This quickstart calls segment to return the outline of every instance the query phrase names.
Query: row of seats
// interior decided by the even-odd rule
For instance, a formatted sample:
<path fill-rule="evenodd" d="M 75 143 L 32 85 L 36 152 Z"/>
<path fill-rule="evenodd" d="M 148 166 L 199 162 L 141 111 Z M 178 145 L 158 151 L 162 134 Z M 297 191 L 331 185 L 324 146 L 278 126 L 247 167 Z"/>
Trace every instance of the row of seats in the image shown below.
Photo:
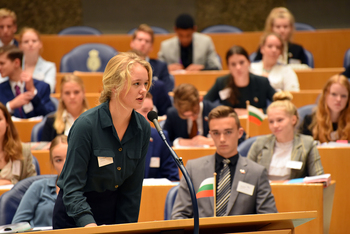
<path fill-rule="evenodd" d="M 94 28 L 87 26 L 75 26 L 64 29 L 57 34 L 60 35 L 101 35 L 102 33 L 98 30 Z M 203 33 L 242 33 L 243 31 L 239 28 L 234 26 L 221 24 L 220 25 L 216 25 L 210 26 L 206 28 L 201 31 Z M 295 29 L 298 31 L 313 31 L 316 29 L 310 25 L 303 23 L 297 23 L 299 22 L 295 23 Z M 169 31 L 163 28 L 155 26 L 151 26 L 155 34 L 167 34 L 170 32 Z M 136 29 L 136 27 L 128 32 L 128 34 L 133 34 Z"/>

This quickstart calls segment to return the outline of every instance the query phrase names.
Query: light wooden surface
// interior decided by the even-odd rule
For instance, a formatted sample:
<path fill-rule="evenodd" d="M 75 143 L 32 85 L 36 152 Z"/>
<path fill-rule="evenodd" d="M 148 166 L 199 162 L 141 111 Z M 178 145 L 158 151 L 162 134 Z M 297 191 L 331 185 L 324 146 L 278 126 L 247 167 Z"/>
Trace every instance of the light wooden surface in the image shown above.
<path fill-rule="evenodd" d="M 336 187 L 334 199 L 333 210 L 330 230 L 330 234 L 345 234 L 349 233 L 350 215 L 349 216 L 350 205 L 350 201 L 349 197 L 350 191 L 349 181 L 350 165 L 350 147 L 319 147 L 318 149 L 320 154 L 323 167 L 325 173 L 330 173 L 332 180 L 336 180 Z"/>
<path fill-rule="evenodd" d="M 209 218 L 199 218 L 199 224 L 201 233 L 225 233 L 230 232 L 250 234 L 258 233 L 265 234 L 275 234 L 279 233 L 284 234 L 289 233 L 293 233 L 294 226 L 299 224 L 303 225 L 311 219 L 315 218 L 317 215 L 316 211 L 310 211 L 308 212 L 297 212 L 285 213 L 267 214 L 255 215 L 233 216 Z M 127 224 L 111 225 L 95 227 L 83 228 L 66 229 L 51 231 L 32 232 L 32 233 L 49 234 L 54 233 L 58 234 L 65 233 L 83 234 L 102 233 L 169 233 L 165 231 L 176 230 L 184 230 L 184 233 L 193 233 L 193 219 L 187 219 L 185 220 L 171 220 L 165 221 L 143 222 Z"/>
<path fill-rule="evenodd" d="M 100 93 L 103 89 L 103 85 L 102 81 L 103 73 L 98 72 L 94 72 L 88 73 L 90 72 L 74 72 L 75 75 L 79 76 L 82 80 L 84 84 L 86 93 Z M 71 73 L 57 73 L 56 78 L 56 86 L 55 93 L 60 93 L 61 91 L 61 81 L 62 77 Z"/>
<path fill-rule="evenodd" d="M 85 93 L 85 96 L 87 100 L 89 107 L 90 108 L 97 107 L 95 106 L 99 105 L 99 101 L 100 93 Z M 60 93 L 54 93 L 50 95 L 52 96 L 50 97 L 53 97 L 59 100 L 60 98 Z"/>
<path fill-rule="evenodd" d="M 312 53 L 314 57 L 315 67 L 319 68 L 336 67 L 342 67 L 344 54 L 349 47 L 350 33 L 350 29 L 337 29 L 335 30 L 298 31 L 293 34 L 293 42 L 301 45 Z M 131 35 L 107 35 L 95 36 L 91 35 L 69 36 L 47 35 L 42 35 L 41 39 L 43 43 L 43 49 L 42 57 L 47 60 L 55 63 L 59 72 L 61 58 L 67 53 L 77 46 L 86 43 L 101 43 L 109 45 L 113 47 L 120 52 L 130 51 L 130 47 Z M 225 58 L 226 53 L 231 46 L 236 45 L 241 45 L 251 54 L 257 50 L 262 32 L 245 32 L 240 34 L 209 34 L 213 41 L 217 52 L 221 58 L 224 69 L 227 69 Z M 164 40 L 174 36 L 174 34 L 169 34 L 165 35 L 155 35 L 153 50 L 150 55 L 151 58 L 157 58 L 157 54 L 160 48 L 160 43 Z"/>
<path fill-rule="evenodd" d="M 39 165 L 41 174 L 43 175 L 46 174 L 57 174 L 56 170 L 55 170 L 51 164 L 49 150 L 31 150 L 32 154 L 37 158 Z"/>
<path fill-rule="evenodd" d="M 20 138 L 22 142 L 30 142 L 31 140 L 31 136 L 32 128 L 42 120 L 35 120 L 21 119 L 23 120 L 13 121 L 13 122 L 18 132 Z"/>

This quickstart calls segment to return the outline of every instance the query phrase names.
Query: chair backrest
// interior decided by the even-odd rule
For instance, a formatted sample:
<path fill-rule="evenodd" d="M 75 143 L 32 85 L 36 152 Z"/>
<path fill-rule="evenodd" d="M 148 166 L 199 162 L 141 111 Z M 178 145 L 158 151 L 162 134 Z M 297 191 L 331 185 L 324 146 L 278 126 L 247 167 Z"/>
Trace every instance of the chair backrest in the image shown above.
<path fill-rule="evenodd" d="M 176 198 L 179 186 L 178 184 L 177 186 L 175 186 L 169 190 L 166 197 L 164 213 L 164 220 L 170 220 L 171 218 L 172 209 Z"/>
<path fill-rule="evenodd" d="M 308 115 L 312 114 L 313 109 L 318 105 L 316 104 L 309 104 L 311 105 L 306 105 L 299 108 L 298 109 L 299 121 L 296 127 L 298 129 L 300 125 L 303 121 L 306 115 Z"/>
<path fill-rule="evenodd" d="M 257 57 L 257 52 L 254 52 L 249 55 L 250 62 L 254 62 L 256 55 Z"/>
<path fill-rule="evenodd" d="M 343 64 L 344 68 L 347 68 L 350 64 L 350 49 L 349 49 L 345 52 Z"/>
<path fill-rule="evenodd" d="M 94 28 L 87 26 L 74 26 L 63 29 L 57 34 L 59 35 L 101 35 L 102 33 L 98 30 Z"/>
<path fill-rule="evenodd" d="M 297 22 L 295 22 L 295 30 L 298 31 L 315 31 L 315 28 L 308 24 Z"/>
<path fill-rule="evenodd" d="M 72 72 L 76 71 L 91 72 L 103 72 L 109 60 L 113 57 L 118 53 L 114 48 L 108 45 L 97 43 L 88 43 L 79 46 L 75 48 L 68 53 L 63 56 L 61 60 L 60 72 Z"/>
<path fill-rule="evenodd" d="M 210 26 L 206 28 L 201 31 L 203 33 L 242 33 L 242 30 L 236 27 L 229 25 L 224 25 L 220 24 L 222 25 L 216 25 Z"/>
<path fill-rule="evenodd" d="M 58 108 L 59 102 L 57 98 L 53 97 L 50 96 L 50 98 L 51 102 L 54 104 L 56 111 Z"/>
<path fill-rule="evenodd" d="M 239 145 L 237 149 L 240 155 L 244 157 L 248 157 L 247 156 L 251 146 L 256 140 L 258 136 L 254 136 L 256 137 L 252 137 L 248 139 L 247 139 L 240 144 Z"/>
<path fill-rule="evenodd" d="M 2 225 L 11 224 L 13 217 L 22 198 L 24 194 L 32 183 L 35 181 L 40 179 L 54 177 L 58 175 L 38 175 L 40 176 L 36 176 L 30 177 L 20 181 L 9 191 L 0 196 L 0 225 Z"/>
<path fill-rule="evenodd" d="M 155 26 L 150 26 L 152 29 L 155 35 L 156 34 L 169 34 L 169 31 L 163 28 Z M 130 30 L 127 34 L 131 35 L 135 32 L 137 28 L 134 28 Z"/>
<path fill-rule="evenodd" d="M 314 59 L 313 54 L 309 51 L 305 49 L 304 48 L 304 52 L 306 56 L 308 61 L 307 65 L 312 68 L 314 68 Z"/>
<path fill-rule="evenodd" d="M 46 122 L 47 118 L 47 116 L 48 116 L 54 113 L 53 111 L 52 113 L 50 113 L 44 117 L 42 121 L 37 124 L 33 126 L 31 134 L 31 142 L 40 142 L 41 140 L 41 139 L 43 128 Z"/>
<path fill-rule="evenodd" d="M 40 172 L 40 168 L 39 163 L 37 159 L 33 154 L 32 157 L 33 158 L 32 162 L 34 165 L 38 176 L 39 175 L 42 174 Z"/>

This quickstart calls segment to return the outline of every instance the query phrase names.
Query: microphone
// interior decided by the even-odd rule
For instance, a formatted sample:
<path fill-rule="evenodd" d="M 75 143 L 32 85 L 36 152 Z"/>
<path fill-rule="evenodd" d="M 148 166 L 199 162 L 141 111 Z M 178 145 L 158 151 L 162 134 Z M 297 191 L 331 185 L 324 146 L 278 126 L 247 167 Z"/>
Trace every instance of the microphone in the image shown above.
<path fill-rule="evenodd" d="M 193 210 L 194 224 L 194 234 L 198 234 L 199 232 L 199 218 L 198 207 L 195 190 L 193 184 L 187 171 L 183 164 L 182 159 L 177 156 L 175 152 L 172 148 L 168 143 L 162 129 L 161 128 L 158 122 L 158 114 L 154 111 L 150 111 L 147 115 L 147 117 L 154 125 L 160 136 L 161 137 L 171 153 L 171 154 L 177 165 L 180 169 L 185 179 L 189 189 L 191 197 Z"/>

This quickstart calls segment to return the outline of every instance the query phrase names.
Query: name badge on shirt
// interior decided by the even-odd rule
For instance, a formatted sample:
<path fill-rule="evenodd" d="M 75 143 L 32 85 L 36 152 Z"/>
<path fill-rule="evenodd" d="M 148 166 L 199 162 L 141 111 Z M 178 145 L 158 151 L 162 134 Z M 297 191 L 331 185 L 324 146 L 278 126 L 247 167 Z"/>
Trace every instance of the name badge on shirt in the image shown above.
<path fill-rule="evenodd" d="M 16 176 L 20 176 L 20 171 L 21 165 L 19 160 L 16 160 L 12 162 L 12 174 Z"/>
<path fill-rule="evenodd" d="M 160 158 L 158 157 L 151 157 L 150 162 L 150 168 L 159 168 L 160 166 Z"/>
<path fill-rule="evenodd" d="M 299 161 L 288 161 L 286 165 L 287 168 L 295 169 L 300 170 L 302 167 L 303 163 Z"/>
<path fill-rule="evenodd" d="M 289 61 L 290 64 L 301 64 L 301 61 L 298 59 L 294 59 L 290 58 Z"/>
<path fill-rule="evenodd" d="M 219 95 L 221 100 L 225 100 L 229 98 L 231 93 L 231 89 L 230 88 L 226 88 L 224 89 L 220 91 L 219 90 Z"/>
<path fill-rule="evenodd" d="M 26 114 L 32 111 L 33 111 L 34 107 L 33 109 L 33 106 L 31 102 L 27 103 L 29 104 L 23 105 L 23 109 Z"/>
<path fill-rule="evenodd" d="M 102 167 L 113 163 L 113 157 L 103 157 L 99 156 L 98 159 L 99 168 L 100 167 Z"/>
<path fill-rule="evenodd" d="M 255 186 L 248 183 L 242 182 L 244 181 L 240 181 L 238 182 L 237 191 L 251 196 L 252 196 L 255 188 Z"/>

